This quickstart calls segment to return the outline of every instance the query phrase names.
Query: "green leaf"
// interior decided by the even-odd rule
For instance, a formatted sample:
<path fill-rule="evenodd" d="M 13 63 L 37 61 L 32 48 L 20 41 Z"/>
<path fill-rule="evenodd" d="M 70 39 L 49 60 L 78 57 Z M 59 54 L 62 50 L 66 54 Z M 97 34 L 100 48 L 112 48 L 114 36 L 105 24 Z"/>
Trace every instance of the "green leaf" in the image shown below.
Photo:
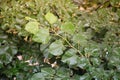
<path fill-rule="evenodd" d="M 49 12 L 45 15 L 45 19 L 51 24 L 55 23 L 57 21 L 57 17 L 53 14 Z"/>
<path fill-rule="evenodd" d="M 66 51 L 62 58 L 62 62 L 67 63 L 70 65 L 74 65 L 77 64 L 77 60 L 78 56 L 76 55 L 76 51 L 73 49 L 69 49 L 71 50 Z"/>
<path fill-rule="evenodd" d="M 74 43 L 78 43 L 82 46 L 85 46 L 87 43 L 87 39 L 86 35 L 82 34 L 84 33 L 78 33 L 80 34 L 75 34 L 72 39 Z"/>
<path fill-rule="evenodd" d="M 9 46 L 3 46 L 5 47 L 0 46 L 0 55 L 7 53 L 8 49 L 9 51 Z"/>
<path fill-rule="evenodd" d="M 118 0 L 110 0 L 110 2 L 112 5 L 113 6 L 117 5 L 120 1 Z"/>
<path fill-rule="evenodd" d="M 99 45 L 95 42 L 91 42 L 88 44 L 86 45 L 90 45 L 84 48 L 85 53 L 89 53 L 91 56 L 95 57 L 99 57 L 100 56 L 100 52 Z M 103 46 L 103 45 L 102 44 L 102 46 Z"/>
<path fill-rule="evenodd" d="M 55 74 L 55 70 L 50 67 L 45 67 L 47 68 L 43 68 L 42 67 L 41 72 L 47 75 L 53 76 Z"/>
<path fill-rule="evenodd" d="M 80 80 L 80 75 L 74 74 L 74 76 L 70 80 Z M 68 79 L 69 80 L 69 79 Z"/>
<path fill-rule="evenodd" d="M 61 78 L 69 78 L 69 70 L 67 68 L 61 67 L 57 70 L 56 75 L 59 76 Z M 64 73 L 63 74 L 63 72 L 64 72 Z"/>
<path fill-rule="evenodd" d="M 4 67 L 3 66 L 3 62 L 1 60 L 0 62 L 0 68 Z"/>
<path fill-rule="evenodd" d="M 50 67 L 45 67 L 47 68 L 42 68 L 40 73 L 38 73 L 34 74 L 30 80 L 45 80 L 50 79 L 51 80 L 51 79 L 54 75 L 55 74 L 55 70 Z"/>
<path fill-rule="evenodd" d="M 39 30 L 39 23 L 37 22 L 31 22 L 31 21 L 27 23 L 25 27 L 25 30 L 29 32 L 29 33 L 36 34 Z"/>
<path fill-rule="evenodd" d="M 7 39 L 8 37 L 8 36 L 4 34 L 0 34 L 0 39 Z"/>
<path fill-rule="evenodd" d="M 62 41 L 61 40 L 57 40 L 51 44 L 49 48 L 49 52 L 53 55 L 58 56 L 64 53 L 63 52 L 63 51 L 65 48 Z"/>
<path fill-rule="evenodd" d="M 89 74 L 87 73 L 85 74 L 79 77 L 81 78 L 78 80 L 91 80 L 91 78 Z"/>
<path fill-rule="evenodd" d="M 98 80 L 98 79 L 102 79 L 102 80 L 110 80 L 110 76 L 109 75 L 111 75 L 111 74 L 110 74 L 111 72 L 108 72 L 104 70 L 104 68 L 95 68 L 95 67 L 92 67 L 89 69 L 89 72 L 90 72 L 91 76 L 94 76 L 95 79 Z M 113 74 L 112 75 L 113 75 Z"/>
<path fill-rule="evenodd" d="M 12 61 L 13 57 L 14 56 L 12 56 L 8 53 L 6 51 L 6 53 L 0 56 L 0 60 L 6 64 L 10 63 Z"/>
<path fill-rule="evenodd" d="M 91 58 L 91 63 L 92 61 L 93 66 L 98 67 L 99 66 L 101 62 L 99 58 Z"/>
<path fill-rule="evenodd" d="M 11 45 L 8 52 L 13 54 L 13 55 L 17 54 L 17 47 L 15 45 Z"/>
<path fill-rule="evenodd" d="M 77 66 L 84 69 L 90 66 L 88 58 L 84 57 L 79 57 L 81 58 L 78 58 L 77 62 L 78 60 L 78 62 Z"/>
<path fill-rule="evenodd" d="M 47 28 L 41 28 L 35 35 L 34 33 L 33 39 L 32 37 L 33 41 L 45 44 L 48 43 L 49 39 L 50 41 L 49 29 Z"/>
<path fill-rule="evenodd" d="M 41 73 L 37 73 L 33 75 L 29 80 L 45 80 L 45 74 Z"/>
<path fill-rule="evenodd" d="M 65 23 L 61 25 L 61 30 L 67 33 L 72 34 L 75 32 L 75 25 L 74 27 L 73 23 L 69 22 L 65 22 Z"/>

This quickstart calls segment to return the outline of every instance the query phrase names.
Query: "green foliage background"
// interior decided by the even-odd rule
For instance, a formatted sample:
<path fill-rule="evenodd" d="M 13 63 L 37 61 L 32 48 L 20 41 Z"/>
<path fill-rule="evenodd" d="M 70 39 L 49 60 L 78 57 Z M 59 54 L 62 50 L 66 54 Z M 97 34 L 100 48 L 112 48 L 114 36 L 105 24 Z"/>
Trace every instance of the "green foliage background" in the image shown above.
<path fill-rule="evenodd" d="M 47 0 L 0 0 L 0 80 L 14 80 L 12 79 L 19 80 L 120 80 L 120 23 L 120 0 L 95 0 L 91 1 L 87 0 Z M 22 60 L 19 59 L 18 56 L 22 56 Z"/>

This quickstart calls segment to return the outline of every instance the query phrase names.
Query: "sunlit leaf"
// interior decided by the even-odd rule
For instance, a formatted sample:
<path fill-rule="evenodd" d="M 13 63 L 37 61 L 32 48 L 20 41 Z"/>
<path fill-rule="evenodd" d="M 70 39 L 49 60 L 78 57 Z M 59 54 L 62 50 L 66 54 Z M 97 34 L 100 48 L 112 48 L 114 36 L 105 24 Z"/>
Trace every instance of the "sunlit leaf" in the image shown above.
<path fill-rule="evenodd" d="M 45 16 L 46 20 L 51 24 L 55 23 L 57 21 L 57 17 L 52 13 L 48 12 Z"/>
<path fill-rule="evenodd" d="M 34 34 L 38 33 L 39 29 L 39 23 L 37 22 L 30 22 L 32 21 L 28 22 L 25 26 L 25 30 L 29 32 L 30 33 Z"/>
<path fill-rule="evenodd" d="M 67 33 L 72 34 L 75 32 L 75 25 L 74 27 L 73 23 L 69 22 L 65 22 L 65 23 L 61 25 L 61 30 Z"/>

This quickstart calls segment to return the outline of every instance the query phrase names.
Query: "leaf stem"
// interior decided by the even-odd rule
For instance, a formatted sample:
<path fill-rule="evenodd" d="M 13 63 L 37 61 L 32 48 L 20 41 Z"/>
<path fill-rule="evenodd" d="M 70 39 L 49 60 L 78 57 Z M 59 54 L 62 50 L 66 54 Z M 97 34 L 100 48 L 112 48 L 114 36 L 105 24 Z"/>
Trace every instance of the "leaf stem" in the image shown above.
<path fill-rule="evenodd" d="M 65 38 L 55 32 L 55 35 L 61 38 L 65 41 L 66 41 L 69 46 L 75 50 L 83 57 L 84 55 L 77 49 Z"/>

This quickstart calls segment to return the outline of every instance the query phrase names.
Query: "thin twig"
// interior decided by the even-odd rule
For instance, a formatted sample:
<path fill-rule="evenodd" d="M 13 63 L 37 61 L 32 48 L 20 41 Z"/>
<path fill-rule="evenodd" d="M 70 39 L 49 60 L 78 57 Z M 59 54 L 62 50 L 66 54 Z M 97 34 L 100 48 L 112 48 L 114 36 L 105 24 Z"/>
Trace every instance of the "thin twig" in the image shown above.
<path fill-rule="evenodd" d="M 65 38 L 58 34 L 54 31 L 55 35 L 61 38 L 65 41 L 66 41 L 69 46 L 75 50 L 82 56 L 84 55 L 77 49 Z"/>

